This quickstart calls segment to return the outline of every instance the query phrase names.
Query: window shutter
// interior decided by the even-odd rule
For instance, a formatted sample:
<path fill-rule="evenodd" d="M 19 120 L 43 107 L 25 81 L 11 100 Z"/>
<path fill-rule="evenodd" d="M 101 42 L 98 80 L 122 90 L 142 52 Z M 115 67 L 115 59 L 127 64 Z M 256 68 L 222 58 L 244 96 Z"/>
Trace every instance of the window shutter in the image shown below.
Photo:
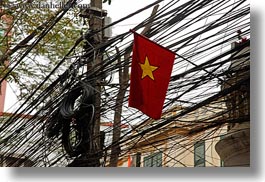
<path fill-rule="evenodd" d="M 201 142 L 195 143 L 194 148 L 194 166 L 197 167 L 205 167 L 205 141 L 199 141 Z"/>

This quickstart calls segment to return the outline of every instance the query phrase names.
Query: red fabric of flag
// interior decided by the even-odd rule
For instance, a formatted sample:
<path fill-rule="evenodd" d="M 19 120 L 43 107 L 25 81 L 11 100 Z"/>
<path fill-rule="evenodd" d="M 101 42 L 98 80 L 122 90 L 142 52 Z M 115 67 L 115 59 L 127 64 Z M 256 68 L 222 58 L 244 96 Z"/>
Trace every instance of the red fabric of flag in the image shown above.
<path fill-rule="evenodd" d="M 170 78 L 175 57 L 175 53 L 159 45 L 145 37 L 134 32 L 134 39 L 132 61 L 131 72 L 130 85 L 129 102 L 129 106 L 137 109 L 141 111 L 145 114 L 154 119 L 160 119 L 161 117 L 163 107 Z"/>

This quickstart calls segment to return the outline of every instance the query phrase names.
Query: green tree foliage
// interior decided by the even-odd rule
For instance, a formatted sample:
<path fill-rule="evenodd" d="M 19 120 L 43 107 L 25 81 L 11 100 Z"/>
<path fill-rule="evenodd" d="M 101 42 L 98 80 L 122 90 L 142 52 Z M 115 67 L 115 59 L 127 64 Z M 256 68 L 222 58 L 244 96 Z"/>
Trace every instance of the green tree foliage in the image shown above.
<path fill-rule="evenodd" d="M 80 36 L 82 29 L 83 21 L 79 16 L 80 10 L 78 4 L 70 9 L 55 25 L 27 55 L 16 68 L 12 72 L 7 79 L 17 84 L 19 89 L 18 95 L 21 98 L 28 94 L 38 85 L 66 54 Z M 67 1 L 63 0 L 50 1 L 42 0 L 2 0 L 0 5 L 2 9 L 0 13 L 1 17 L 6 16 L 11 16 L 13 21 L 10 30 L 11 34 L 12 34 L 10 43 L 8 47 L 10 51 L 11 49 L 19 45 L 19 47 L 8 59 L 11 65 L 7 68 L 2 68 L 0 75 L 1 78 L 13 64 L 14 65 L 20 58 L 30 47 L 49 23 L 49 20 L 54 20 L 56 13 L 66 5 Z M 0 35 L 1 48 L 5 40 L 5 36 L 3 34 L 3 26 Z M 28 41 L 23 44 L 20 43 L 31 34 L 35 35 Z M 69 64 L 70 62 L 66 63 L 64 64 Z"/>

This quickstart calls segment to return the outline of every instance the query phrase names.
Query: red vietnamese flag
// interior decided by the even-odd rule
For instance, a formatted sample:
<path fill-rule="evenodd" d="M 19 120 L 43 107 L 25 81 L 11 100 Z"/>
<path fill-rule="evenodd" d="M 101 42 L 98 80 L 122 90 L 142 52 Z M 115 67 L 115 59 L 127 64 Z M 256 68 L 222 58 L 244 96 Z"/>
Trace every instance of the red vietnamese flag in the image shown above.
<path fill-rule="evenodd" d="M 153 42 L 147 38 L 134 32 L 134 39 L 132 60 L 130 84 L 129 105 L 130 106 L 138 109 L 150 117 L 154 119 L 160 119 L 161 117 L 163 107 L 170 78 L 175 57 L 175 53 Z"/>

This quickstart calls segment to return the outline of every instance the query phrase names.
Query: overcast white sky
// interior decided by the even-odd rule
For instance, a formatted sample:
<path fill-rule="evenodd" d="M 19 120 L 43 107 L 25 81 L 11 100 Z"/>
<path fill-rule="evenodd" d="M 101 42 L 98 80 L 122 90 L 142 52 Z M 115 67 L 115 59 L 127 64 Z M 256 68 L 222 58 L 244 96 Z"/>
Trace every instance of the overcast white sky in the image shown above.
<path fill-rule="evenodd" d="M 110 16 L 111 17 L 113 22 L 119 20 L 119 19 L 128 15 L 156 1 L 157 0 L 112 0 L 111 6 L 106 3 L 103 4 L 103 8 L 108 11 L 108 16 Z M 118 35 L 116 34 L 122 33 L 126 31 L 129 31 L 129 29 L 135 26 L 143 20 L 149 17 L 152 11 L 152 8 L 150 8 L 146 10 L 133 17 L 126 20 L 120 23 L 116 26 L 114 26 L 113 31 L 113 35 Z M 162 1 L 161 5 L 164 3 Z"/>

